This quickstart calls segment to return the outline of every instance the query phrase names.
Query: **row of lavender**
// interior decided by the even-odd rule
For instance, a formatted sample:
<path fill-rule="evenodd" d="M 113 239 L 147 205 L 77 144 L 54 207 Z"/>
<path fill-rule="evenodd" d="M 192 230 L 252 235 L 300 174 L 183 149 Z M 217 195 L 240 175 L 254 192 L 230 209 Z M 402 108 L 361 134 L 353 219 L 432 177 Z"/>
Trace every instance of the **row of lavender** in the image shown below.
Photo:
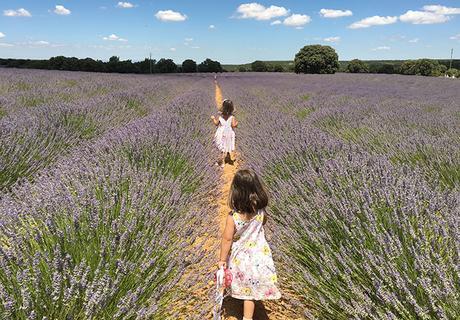
<path fill-rule="evenodd" d="M 190 265 L 203 260 L 204 250 L 198 246 L 193 247 L 194 251 L 187 250 L 203 232 L 218 232 L 204 223 L 213 216 L 214 209 L 209 201 L 210 190 L 216 190 L 217 176 L 209 156 L 213 149 L 208 138 L 212 133 L 205 122 L 197 125 L 196 117 L 206 119 L 213 109 L 212 82 L 208 79 L 178 77 L 150 79 L 142 76 L 104 76 L 108 83 L 116 81 L 126 85 L 125 93 L 107 92 L 104 97 L 93 103 L 87 101 L 68 107 L 69 111 L 100 120 L 96 126 L 105 128 L 86 142 L 82 137 L 64 143 L 72 143 L 65 155 L 61 155 L 9 190 L 2 193 L 0 203 L 0 319 L 157 319 L 176 318 L 179 311 L 170 307 L 180 298 L 184 304 L 192 297 L 184 295 L 185 289 L 193 285 L 191 278 L 177 284 Z M 171 101 L 141 104 L 148 107 L 148 115 L 131 116 L 123 104 L 123 94 L 135 94 L 138 100 L 161 89 L 167 91 Z M 39 120 L 42 128 L 58 127 L 53 134 L 61 135 L 63 125 L 59 107 L 35 106 L 49 112 Z M 25 122 L 16 128 L 17 132 L 35 124 L 19 111 L 14 117 Z M 39 141 L 35 131 L 26 136 L 33 141 Z M 49 72 L 50 79 L 61 77 L 61 73 Z M 21 148 L 22 141 L 16 140 L 17 148 Z M 38 75 L 30 72 L 31 79 Z M 51 143 L 46 148 L 55 148 Z M 172 87 L 176 82 L 180 88 Z"/>
<path fill-rule="evenodd" d="M 296 303 L 303 306 L 305 317 L 313 319 L 453 319 L 460 316 L 460 137 L 459 86 L 448 81 L 418 77 L 374 75 L 295 76 L 254 75 L 243 77 L 229 75 L 221 79 L 224 95 L 234 98 L 241 128 L 238 134 L 238 144 L 245 163 L 261 173 L 272 194 L 270 209 L 273 219 L 270 225 L 277 265 L 283 285 L 297 292 Z"/>
<path fill-rule="evenodd" d="M 41 71 L 32 72 L 12 70 L 1 70 L 0 89 L 3 93 L 0 102 L 0 190 L 10 189 L 19 179 L 30 179 L 38 172 L 53 163 L 57 158 L 85 141 L 93 140 L 108 130 L 121 126 L 135 119 L 146 116 L 152 109 L 164 105 L 177 94 L 189 90 L 193 87 L 192 82 L 185 79 L 157 78 L 153 80 L 146 77 L 123 78 L 119 76 L 109 77 L 105 75 L 94 76 L 90 79 L 87 74 L 62 73 L 53 73 Z"/>

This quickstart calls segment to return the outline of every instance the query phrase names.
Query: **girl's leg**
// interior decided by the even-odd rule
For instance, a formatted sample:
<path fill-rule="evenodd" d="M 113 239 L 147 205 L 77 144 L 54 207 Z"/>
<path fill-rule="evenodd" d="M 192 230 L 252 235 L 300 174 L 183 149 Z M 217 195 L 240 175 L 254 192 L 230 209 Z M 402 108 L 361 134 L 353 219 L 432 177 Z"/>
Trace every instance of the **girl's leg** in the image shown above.
<path fill-rule="evenodd" d="M 244 300 L 243 307 L 243 317 L 246 319 L 252 320 L 254 314 L 255 306 L 255 302 L 252 300 Z"/>

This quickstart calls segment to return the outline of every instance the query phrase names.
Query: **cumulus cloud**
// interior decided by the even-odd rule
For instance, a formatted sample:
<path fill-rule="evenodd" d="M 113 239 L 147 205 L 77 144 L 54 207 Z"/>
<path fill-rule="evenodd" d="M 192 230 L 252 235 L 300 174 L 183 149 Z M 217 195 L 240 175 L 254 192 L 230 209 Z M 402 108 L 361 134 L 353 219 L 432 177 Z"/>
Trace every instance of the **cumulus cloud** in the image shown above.
<path fill-rule="evenodd" d="M 336 18 L 348 16 L 352 16 L 353 14 L 351 10 L 345 10 L 327 9 L 321 9 L 320 11 L 320 15 L 325 18 Z"/>
<path fill-rule="evenodd" d="M 283 7 L 276 6 L 272 5 L 270 7 L 266 7 L 258 3 L 245 3 L 247 4 L 242 4 L 237 8 L 238 18 L 245 19 L 266 20 L 270 20 L 270 19 L 288 15 L 289 10 Z"/>
<path fill-rule="evenodd" d="M 412 43 L 418 43 L 419 42 L 419 38 L 414 38 L 412 39 L 411 39 L 407 42 Z"/>
<path fill-rule="evenodd" d="M 450 18 L 449 16 L 441 15 L 436 13 L 423 11 L 415 11 L 409 10 L 404 14 L 399 17 L 402 22 L 414 24 L 437 24 L 446 22 L 451 19 Z"/>
<path fill-rule="evenodd" d="M 209 27 L 207 28 L 211 29 L 215 29 L 216 28 L 215 25 L 211 25 L 213 24 L 209 25 Z"/>
<path fill-rule="evenodd" d="M 287 26 L 292 27 L 300 28 L 309 23 L 311 20 L 310 16 L 306 15 L 298 14 L 293 14 L 285 19 L 284 18 L 283 24 Z"/>
<path fill-rule="evenodd" d="M 171 50 L 169 51 L 175 52 L 176 50 L 177 49 L 173 47 L 169 49 Z"/>
<path fill-rule="evenodd" d="M 61 5 L 56 5 L 55 8 L 54 13 L 55 13 L 59 15 L 70 15 L 71 13 L 71 11 L 63 6 Z"/>
<path fill-rule="evenodd" d="M 372 51 L 380 51 L 384 50 L 386 51 L 391 50 L 391 47 L 387 46 L 378 46 L 380 47 L 373 48 Z"/>
<path fill-rule="evenodd" d="M 270 25 L 277 25 L 282 24 L 282 21 L 280 20 L 276 20 L 272 22 L 271 21 Z"/>
<path fill-rule="evenodd" d="M 397 22 L 398 18 L 399 17 L 393 16 L 371 16 L 373 17 L 368 17 L 359 21 L 355 22 L 348 27 L 348 28 L 352 29 L 367 28 L 372 26 L 383 25 L 393 24 Z"/>
<path fill-rule="evenodd" d="M 20 8 L 16 10 L 8 9 L 10 10 L 4 10 L 4 16 L 13 17 L 30 17 L 32 16 L 30 12 L 27 10 L 23 8 Z"/>
<path fill-rule="evenodd" d="M 186 43 L 187 42 L 190 42 L 194 40 L 193 38 L 185 38 Z"/>
<path fill-rule="evenodd" d="M 115 41 L 126 42 L 129 40 L 122 38 L 121 38 L 118 36 L 114 34 L 112 34 L 106 37 L 103 37 L 103 40 L 110 41 Z"/>
<path fill-rule="evenodd" d="M 6 37 L 6 35 L 4 33 L 0 32 L 0 39 Z"/>
<path fill-rule="evenodd" d="M 452 15 L 460 14 L 460 8 L 448 7 L 443 6 L 439 5 L 426 5 L 421 9 L 424 11 L 416 10 L 409 10 L 404 14 L 400 16 L 400 21 L 413 24 L 435 24 L 444 23 L 450 20 Z"/>
<path fill-rule="evenodd" d="M 444 15 L 451 15 L 460 14 L 460 8 L 447 7 L 439 5 L 425 5 L 423 8 L 424 11 L 432 12 L 437 14 Z"/>
<path fill-rule="evenodd" d="M 460 40 L 460 33 L 456 35 L 450 37 L 451 40 Z"/>
<path fill-rule="evenodd" d="M 5 43 L 0 43 L 0 47 L 5 47 L 3 48 L 9 47 L 13 47 L 14 45 L 13 44 Z"/>
<path fill-rule="evenodd" d="M 334 43 L 339 42 L 341 38 L 339 36 L 335 36 L 333 37 L 329 37 L 322 39 L 326 42 L 329 42 Z"/>
<path fill-rule="evenodd" d="M 198 46 L 192 46 L 189 48 L 196 49 L 200 49 L 200 47 Z"/>
<path fill-rule="evenodd" d="M 172 10 L 159 10 L 155 15 L 156 18 L 162 21 L 167 22 L 179 22 L 184 21 L 188 18 L 187 17 L 186 15 L 179 12 L 176 12 Z"/>
<path fill-rule="evenodd" d="M 117 2 L 119 3 L 115 6 L 118 8 L 122 8 L 125 9 L 134 8 L 135 6 L 135 5 L 129 2 Z"/>

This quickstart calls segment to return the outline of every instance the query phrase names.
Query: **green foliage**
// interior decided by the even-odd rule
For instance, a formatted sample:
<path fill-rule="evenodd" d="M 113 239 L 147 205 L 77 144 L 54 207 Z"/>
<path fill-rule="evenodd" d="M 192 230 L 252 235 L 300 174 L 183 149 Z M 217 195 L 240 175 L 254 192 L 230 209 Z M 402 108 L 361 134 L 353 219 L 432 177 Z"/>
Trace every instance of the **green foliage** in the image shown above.
<path fill-rule="evenodd" d="M 301 109 L 296 112 L 296 117 L 301 120 L 303 120 L 308 117 L 311 113 L 315 111 L 316 110 L 312 107 L 306 107 Z"/>
<path fill-rule="evenodd" d="M 197 72 L 197 64 L 194 60 L 188 59 L 184 61 L 183 60 L 182 67 L 182 72 L 185 73 L 193 73 Z"/>
<path fill-rule="evenodd" d="M 369 71 L 369 66 L 364 62 L 358 59 L 354 59 L 349 62 L 347 66 L 347 71 L 351 73 L 368 73 Z"/>
<path fill-rule="evenodd" d="M 156 66 L 156 70 L 157 69 L 159 73 L 172 73 L 176 72 L 177 68 L 177 66 L 172 59 L 168 59 L 162 58 L 157 62 Z"/>
<path fill-rule="evenodd" d="M 258 60 L 255 60 L 251 65 L 251 70 L 254 72 L 266 72 L 268 71 L 268 67 L 266 63 L 262 61 Z"/>
<path fill-rule="evenodd" d="M 303 47 L 296 55 L 294 61 L 295 67 L 295 72 L 298 73 L 334 74 L 339 68 L 338 56 L 336 52 L 333 48 L 329 46 L 315 45 L 311 45 Z"/>
<path fill-rule="evenodd" d="M 406 75 L 411 75 L 432 76 L 439 76 L 443 74 L 446 70 L 445 66 L 440 64 L 437 60 L 423 59 L 417 60 L 410 60 L 403 63 L 400 68 L 400 73 Z"/>
<path fill-rule="evenodd" d="M 212 60 L 208 58 L 207 59 L 198 65 L 198 72 L 203 72 L 207 73 L 208 72 L 223 72 L 223 69 L 220 63 L 220 62 Z"/>

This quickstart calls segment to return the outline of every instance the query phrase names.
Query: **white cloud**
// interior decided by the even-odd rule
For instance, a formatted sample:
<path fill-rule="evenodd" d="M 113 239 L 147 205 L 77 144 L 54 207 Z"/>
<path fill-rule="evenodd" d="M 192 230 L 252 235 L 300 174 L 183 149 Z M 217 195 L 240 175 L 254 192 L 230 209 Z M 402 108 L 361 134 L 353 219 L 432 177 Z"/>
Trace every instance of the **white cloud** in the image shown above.
<path fill-rule="evenodd" d="M 391 47 L 387 46 L 378 46 L 380 47 L 373 48 L 372 51 L 379 51 L 384 50 L 388 51 L 386 50 L 391 50 Z"/>
<path fill-rule="evenodd" d="M 171 50 L 169 51 L 175 52 L 176 50 L 177 49 L 173 47 L 169 49 Z"/>
<path fill-rule="evenodd" d="M 418 43 L 419 42 L 419 38 L 414 38 L 412 39 L 411 39 L 407 42 L 412 43 Z"/>
<path fill-rule="evenodd" d="M 241 14 L 237 17 L 243 19 L 267 20 L 274 18 L 288 15 L 289 11 L 286 8 L 272 5 L 268 8 L 258 3 L 247 3 L 245 4 L 241 4 L 237 9 L 237 13 Z"/>
<path fill-rule="evenodd" d="M 351 10 L 344 10 L 326 9 L 321 9 L 320 11 L 320 15 L 325 18 L 336 18 L 348 16 L 352 16 L 353 14 Z"/>
<path fill-rule="evenodd" d="M 424 11 L 415 11 L 409 10 L 404 14 L 399 17 L 402 22 L 404 22 L 414 24 L 435 24 L 447 22 L 451 18 L 448 16 L 432 12 Z"/>
<path fill-rule="evenodd" d="M 460 33 L 456 35 L 450 37 L 451 40 L 460 40 Z"/>
<path fill-rule="evenodd" d="M 284 18 L 283 24 L 287 26 L 293 27 L 300 28 L 309 23 L 311 20 L 310 16 L 306 15 L 298 14 L 293 14 L 285 19 Z"/>
<path fill-rule="evenodd" d="M 186 43 L 187 42 L 189 42 L 193 41 L 193 38 L 185 38 Z"/>
<path fill-rule="evenodd" d="M 282 21 L 278 20 L 276 20 L 272 22 L 271 21 L 270 25 L 277 25 L 282 24 Z"/>
<path fill-rule="evenodd" d="M 426 5 L 421 9 L 424 11 L 414 10 L 409 10 L 404 14 L 400 16 L 400 20 L 403 22 L 415 24 L 435 24 L 444 23 L 450 20 L 452 15 L 460 14 L 460 8 L 451 7 L 447 7 L 439 5 Z"/>
<path fill-rule="evenodd" d="M 211 29 L 215 29 L 216 28 L 215 25 L 211 25 L 213 24 L 209 25 L 209 27 L 207 28 Z"/>
<path fill-rule="evenodd" d="M 0 43 L 0 47 L 13 47 L 14 45 L 13 44 L 5 43 Z"/>
<path fill-rule="evenodd" d="M 20 8 L 16 10 L 8 9 L 10 10 L 4 10 L 4 16 L 13 17 L 30 17 L 32 16 L 30 12 L 23 8 Z"/>
<path fill-rule="evenodd" d="M 71 11 L 63 6 L 61 5 L 56 5 L 55 8 L 54 13 L 55 13 L 59 15 L 70 15 L 71 13 Z"/>
<path fill-rule="evenodd" d="M 177 12 L 170 10 L 159 10 L 155 15 L 156 18 L 162 21 L 169 22 L 178 22 L 185 21 L 187 18 L 188 17 L 184 14 L 179 13 L 181 12 Z"/>
<path fill-rule="evenodd" d="M 398 17 L 394 16 L 385 16 L 387 17 L 379 16 L 371 16 L 373 17 L 368 17 L 359 21 L 355 22 L 348 27 L 348 28 L 352 29 L 367 28 L 373 26 L 382 25 L 386 25 L 396 23 L 398 19 Z"/>
<path fill-rule="evenodd" d="M 451 15 L 460 14 L 460 8 L 447 7 L 439 5 L 425 5 L 423 8 L 424 11 L 432 12 L 436 14 L 443 15 Z"/>
<path fill-rule="evenodd" d="M 47 46 L 51 44 L 47 41 L 45 41 L 41 40 L 41 41 L 30 42 L 31 46 L 32 45 Z"/>
<path fill-rule="evenodd" d="M 200 49 L 200 47 L 198 46 L 192 46 L 189 48 L 196 49 Z"/>
<path fill-rule="evenodd" d="M 118 8 L 122 8 L 127 9 L 136 7 L 135 6 L 135 5 L 129 2 L 117 2 L 119 3 L 115 6 Z"/>
<path fill-rule="evenodd" d="M 326 42 L 330 42 L 332 43 L 339 42 L 341 38 L 339 36 L 335 36 L 333 37 L 329 37 L 322 39 Z"/>
<path fill-rule="evenodd" d="M 115 41 L 126 42 L 129 40 L 122 38 L 121 38 L 118 36 L 114 34 L 112 34 L 106 37 L 103 37 L 103 40 L 110 41 Z"/>
<path fill-rule="evenodd" d="M 3 38 L 7 36 L 4 34 L 5 33 L 0 32 L 0 38 Z"/>

